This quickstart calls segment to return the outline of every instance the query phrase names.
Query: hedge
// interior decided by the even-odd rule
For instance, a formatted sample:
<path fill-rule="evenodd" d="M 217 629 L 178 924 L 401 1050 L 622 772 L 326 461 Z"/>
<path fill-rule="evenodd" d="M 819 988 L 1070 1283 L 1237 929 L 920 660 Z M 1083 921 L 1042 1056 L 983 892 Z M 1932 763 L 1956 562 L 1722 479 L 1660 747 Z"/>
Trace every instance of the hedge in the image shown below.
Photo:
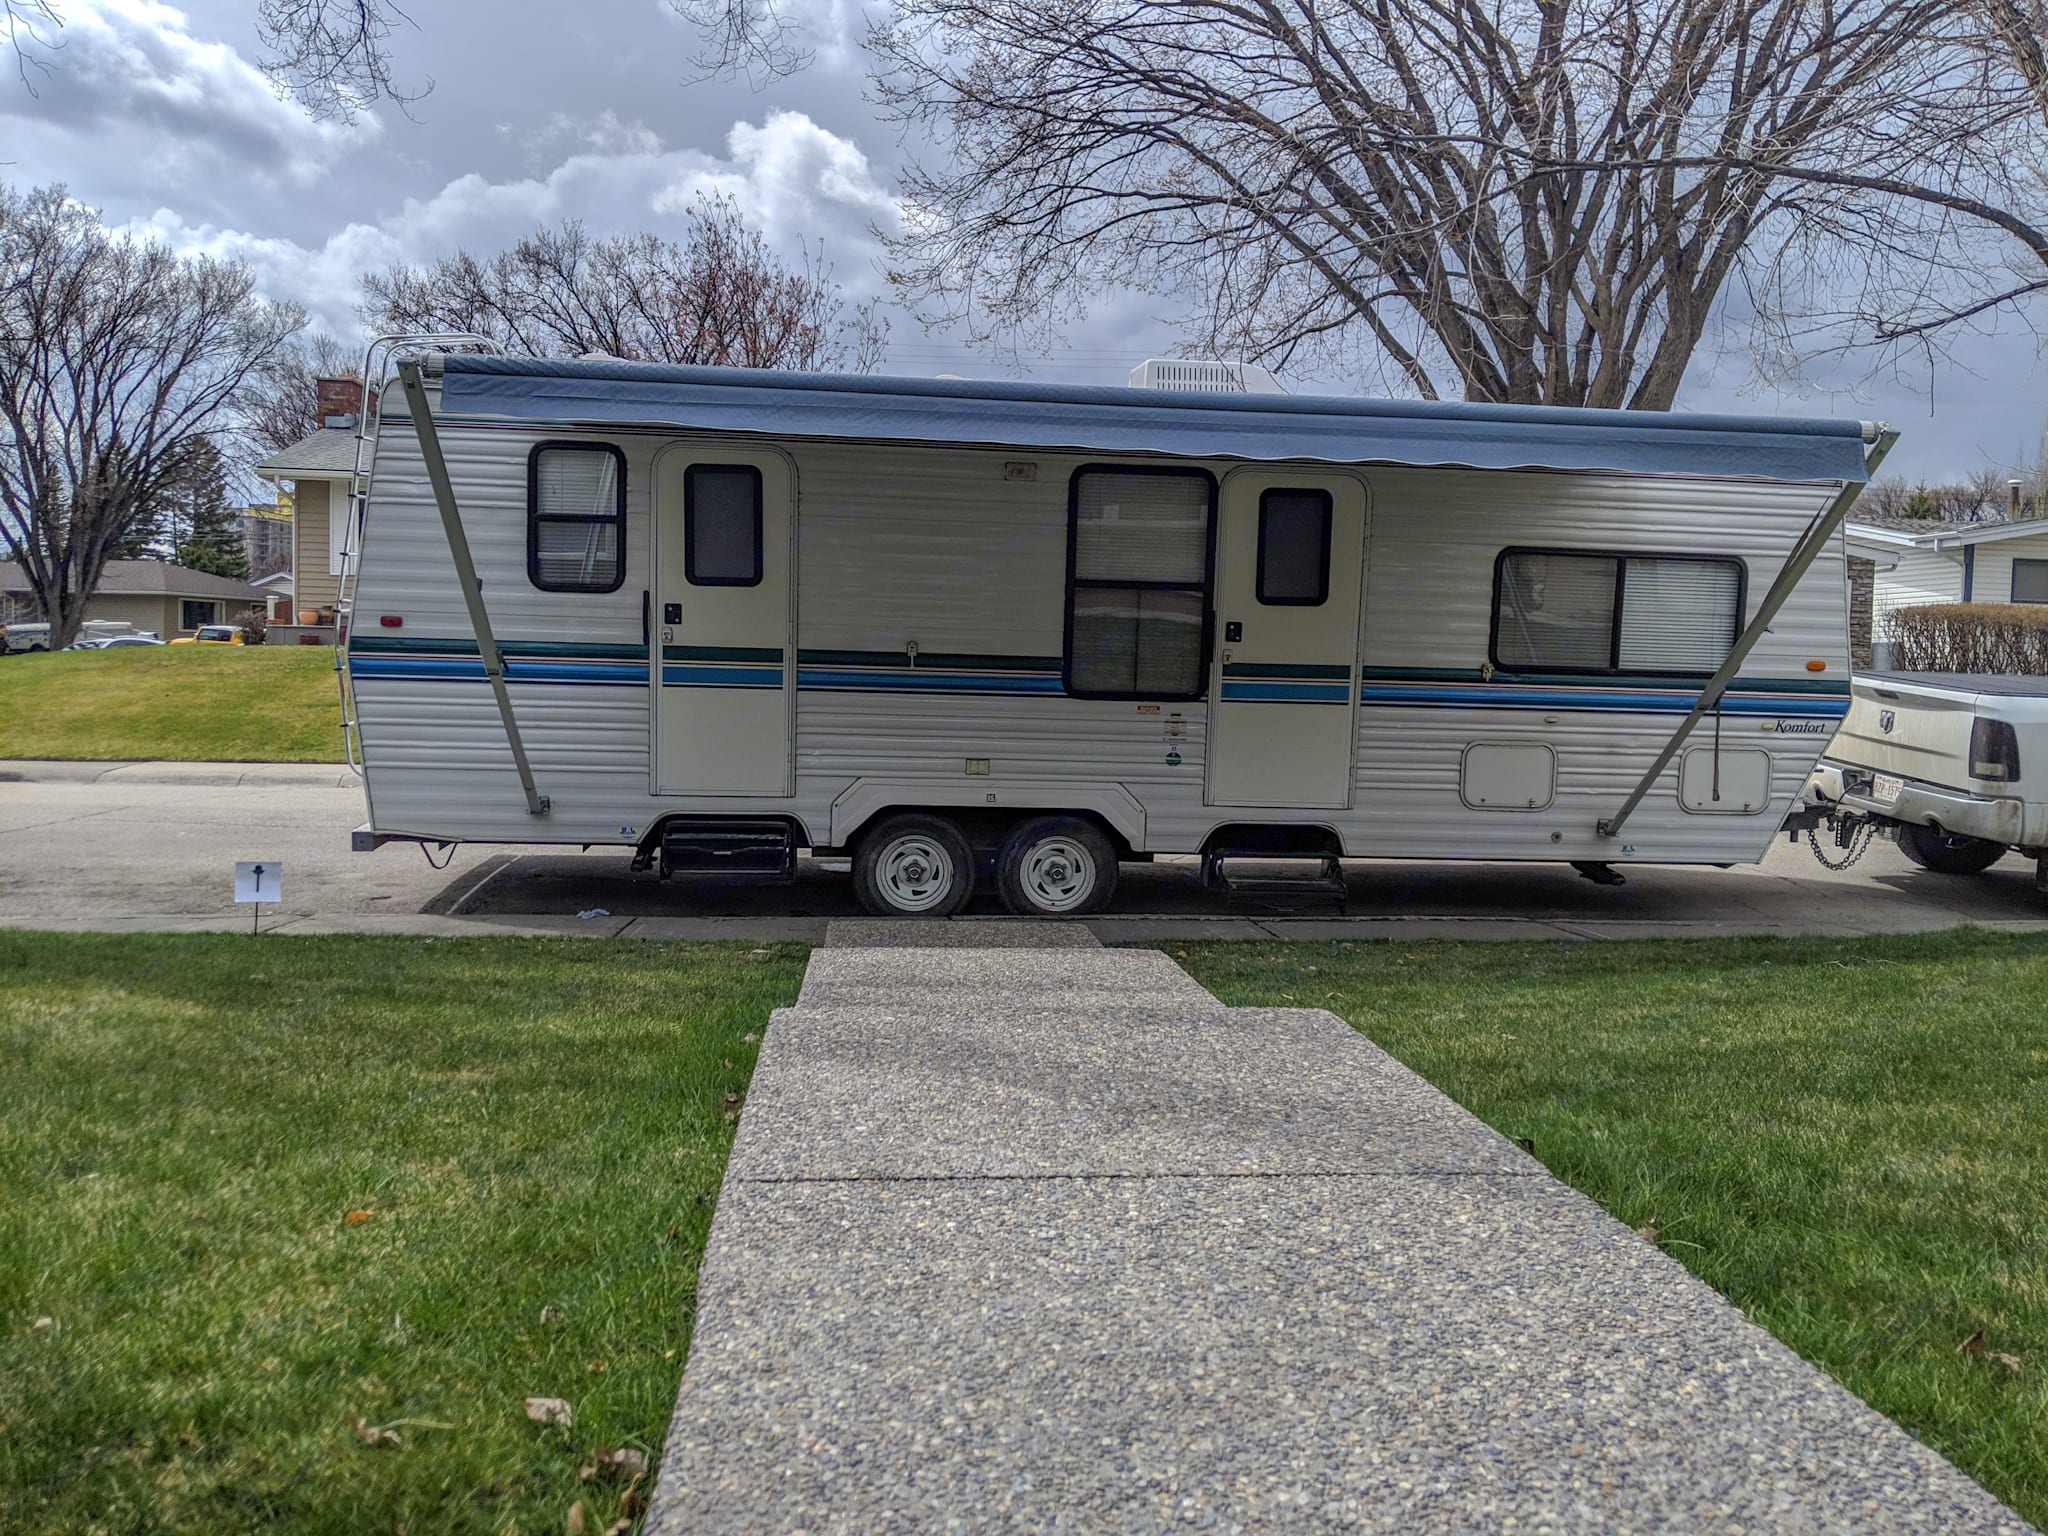
<path fill-rule="evenodd" d="M 1894 609 L 1883 618 L 1884 638 L 1891 643 L 1890 667 L 1904 671 L 2022 675 L 2048 674 L 2048 605 L 1977 603 L 1951 603 Z"/>

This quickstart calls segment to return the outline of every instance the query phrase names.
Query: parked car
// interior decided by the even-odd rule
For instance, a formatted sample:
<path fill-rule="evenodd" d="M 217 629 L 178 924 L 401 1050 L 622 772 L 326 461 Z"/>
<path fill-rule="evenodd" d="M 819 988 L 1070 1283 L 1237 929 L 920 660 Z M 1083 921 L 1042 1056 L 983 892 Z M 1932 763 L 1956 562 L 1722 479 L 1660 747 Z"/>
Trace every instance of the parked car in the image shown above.
<path fill-rule="evenodd" d="M 1849 714 L 1809 779 L 1805 798 L 1813 816 L 1832 827 L 1836 847 L 1847 851 L 1872 834 L 1892 837 L 1910 861 L 1941 874 L 1977 874 L 2013 850 L 2037 861 L 2036 881 L 2048 893 L 2048 677 L 1918 673 L 1867 673 L 1854 677 Z"/>
<path fill-rule="evenodd" d="M 152 632 L 140 632 L 135 634 L 112 637 L 98 644 L 97 648 L 160 647 L 166 643 Z"/>
<path fill-rule="evenodd" d="M 217 624 L 201 626 L 192 636 L 183 636 L 172 639 L 170 645 L 208 644 L 243 645 L 245 641 L 240 629 L 235 625 Z"/>

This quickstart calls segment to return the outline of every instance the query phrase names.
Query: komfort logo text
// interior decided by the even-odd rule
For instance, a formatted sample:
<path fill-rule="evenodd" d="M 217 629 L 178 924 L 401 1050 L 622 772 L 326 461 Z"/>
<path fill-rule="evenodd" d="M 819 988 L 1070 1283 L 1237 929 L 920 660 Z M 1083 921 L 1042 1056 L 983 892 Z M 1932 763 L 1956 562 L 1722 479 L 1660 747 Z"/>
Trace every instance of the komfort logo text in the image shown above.
<path fill-rule="evenodd" d="M 1789 720 L 1779 719 L 1768 723 L 1764 728 L 1768 732 L 1779 734 L 1812 735 L 1831 735 L 1834 728 L 1833 722 L 1817 720 Z"/>

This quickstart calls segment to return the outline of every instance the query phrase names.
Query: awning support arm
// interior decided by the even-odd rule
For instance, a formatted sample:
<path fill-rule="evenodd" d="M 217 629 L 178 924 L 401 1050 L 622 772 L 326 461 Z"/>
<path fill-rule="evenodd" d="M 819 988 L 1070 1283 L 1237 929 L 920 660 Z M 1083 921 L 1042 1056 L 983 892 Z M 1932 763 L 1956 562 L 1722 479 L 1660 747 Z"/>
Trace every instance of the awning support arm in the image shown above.
<path fill-rule="evenodd" d="M 1748 626 L 1742 631 L 1722 664 L 1704 686 L 1694 706 L 1674 731 L 1654 761 L 1615 814 L 1596 823 L 1602 837 L 1615 838 L 1701 719 L 1718 707 L 1727 688 L 1805 574 L 1840 527 L 1867 482 L 1850 483 L 1817 515 L 1800 537 Z M 1880 426 L 1866 456 L 1867 474 L 1874 475 L 1899 435 L 1890 427 Z"/>
<path fill-rule="evenodd" d="M 550 813 L 550 798 L 539 793 L 510 698 L 500 652 L 495 641 L 424 386 L 419 362 L 410 359 L 398 362 L 398 371 L 485 671 L 493 690 L 530 815 L 542 818 Z"/>

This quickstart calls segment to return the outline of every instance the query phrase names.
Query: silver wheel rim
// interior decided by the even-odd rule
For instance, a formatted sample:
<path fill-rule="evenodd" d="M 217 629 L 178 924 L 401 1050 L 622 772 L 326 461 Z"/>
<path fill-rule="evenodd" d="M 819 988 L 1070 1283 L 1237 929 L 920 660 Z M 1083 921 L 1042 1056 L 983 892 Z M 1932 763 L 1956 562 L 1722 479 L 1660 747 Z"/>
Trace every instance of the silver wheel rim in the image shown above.
<path fill-rule="evenodd" d="M 882 851 L 877 862 L 877 885 L 892 907 L 905 912 L 927 911 L 943 903 L 954 886 L 954 861 L 942 843 L 919 833 L 892 840 Z"/>
<path fill-rule="evenodd" d="M 1051 837 L 1033 844 L 1022 857 L 1018 878 L 1032 907 L 1051 913 L 1073 910 L 1088 901 L 1096 882 L 1095 860 L 1085 846 L 1070 837 Z"/>

